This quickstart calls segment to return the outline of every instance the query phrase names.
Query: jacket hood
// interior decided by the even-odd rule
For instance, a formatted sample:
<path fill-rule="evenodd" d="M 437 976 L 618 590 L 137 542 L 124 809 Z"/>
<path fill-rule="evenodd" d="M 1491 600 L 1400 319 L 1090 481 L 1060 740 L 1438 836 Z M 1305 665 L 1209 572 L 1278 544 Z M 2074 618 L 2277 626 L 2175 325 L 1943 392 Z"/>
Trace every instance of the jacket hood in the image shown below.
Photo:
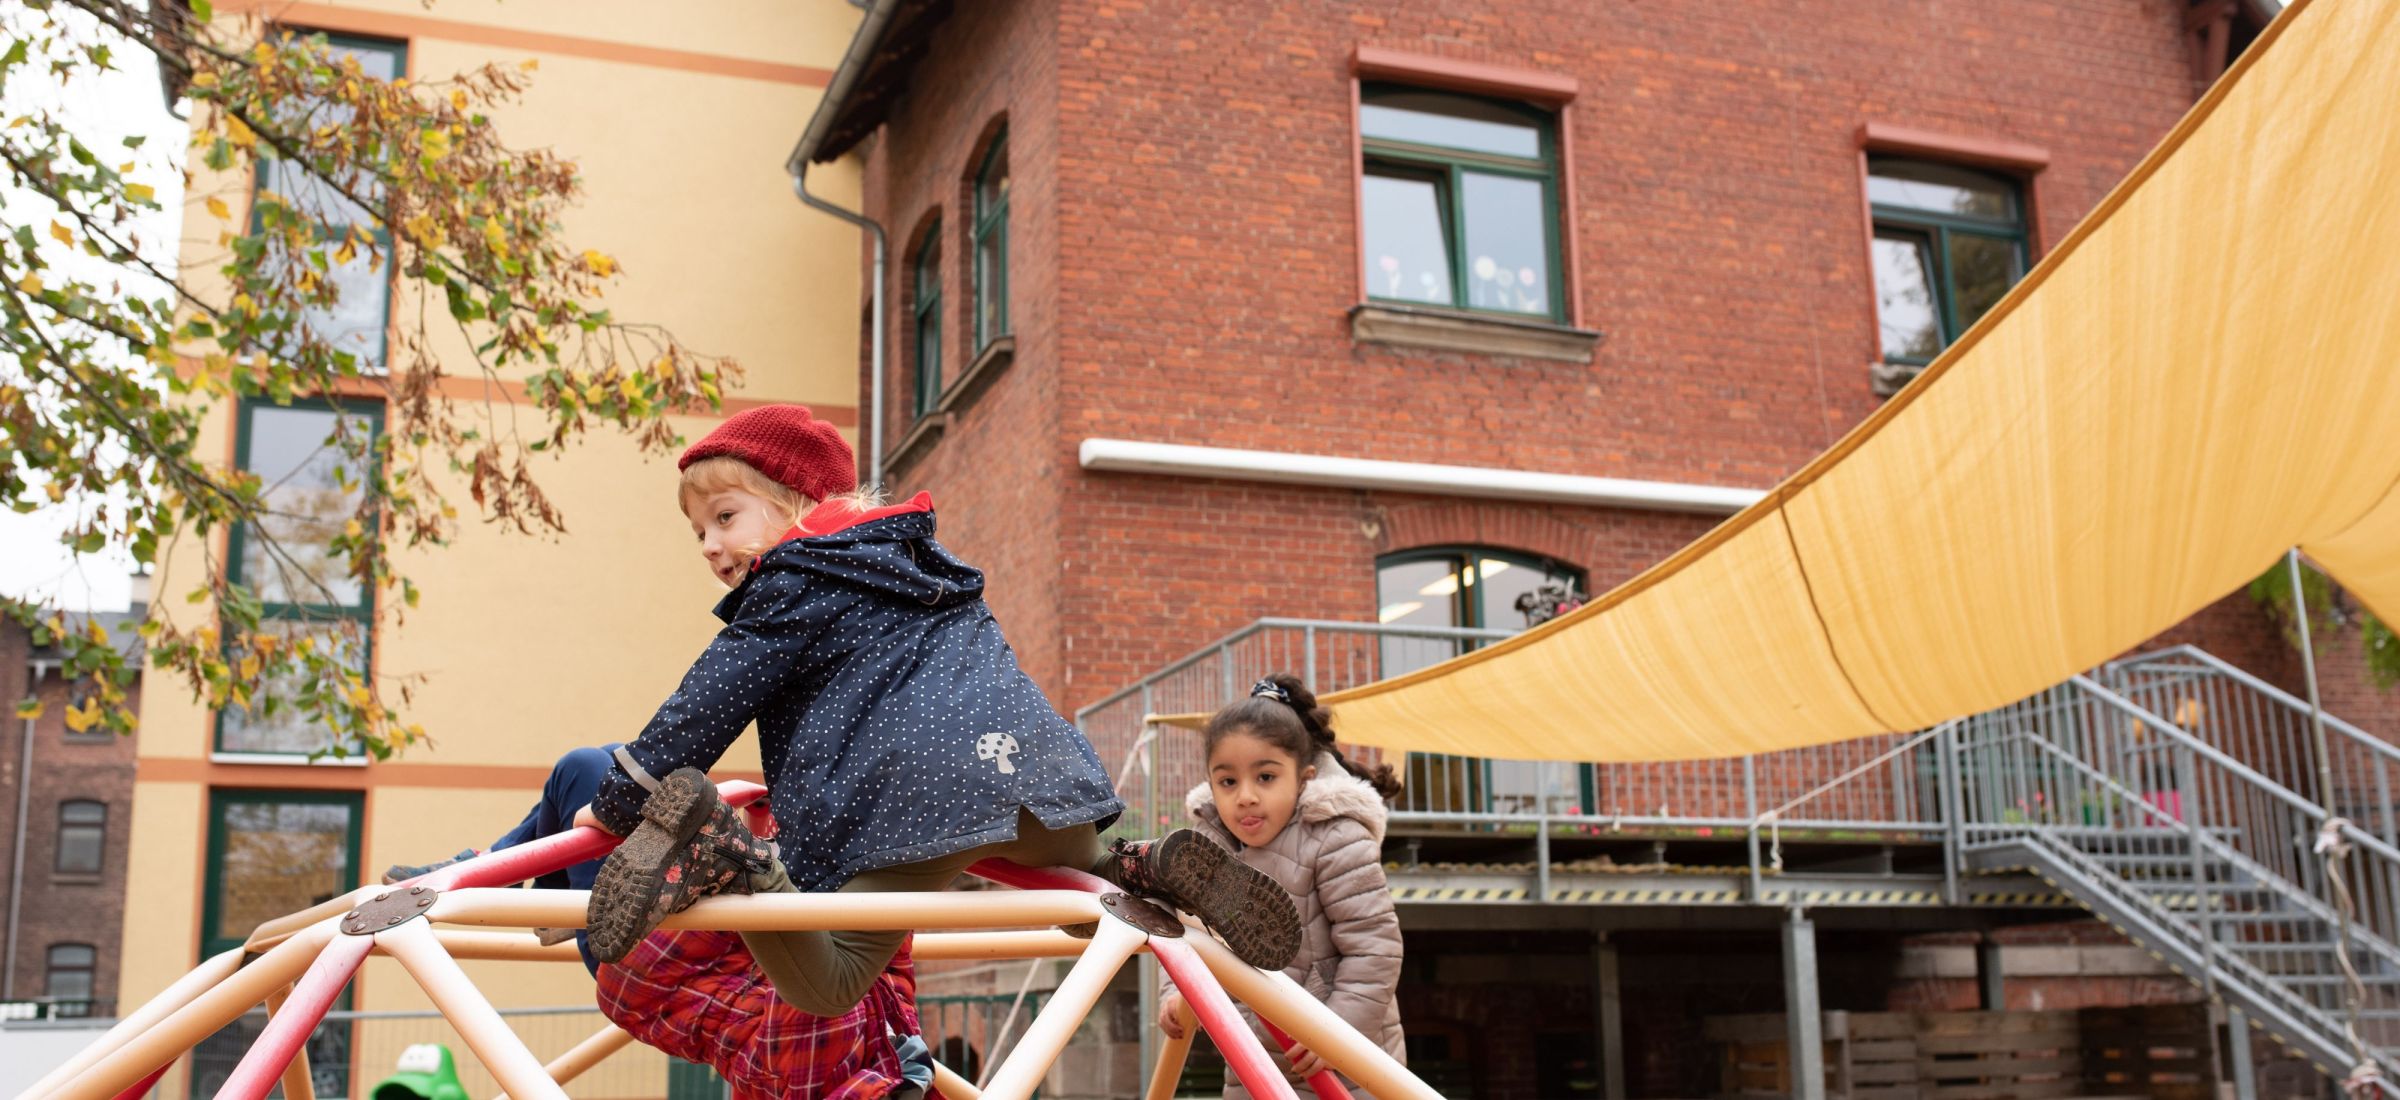
<path fill-rule="evenodd" d="M 806 585 L 835 584 L 861 588 L 937 608 L 947 608 L 979 599 L 985 582 L 981 571 L 965 564 L 935 542 L 936 520 L 928 494 L 921 493 L 904 504 L 862 512 L 847 502 L 829 502 L 818 507 L 754 563 L 749 575 L 714 608 L 718 619 L 731 623 L 762 574 L 796 573 Z"/>
<path fill-rule="evenodd" d="M 1350 774 L 1333 754 L 1320 752 L 1312 763 L 1317 770 L 1316 777 L 1307 782 L 1301 791 L 1294 820 L 1310 824 L 1319 824 L 1343 817 L 1352 817 L 1364 825 L 1379 844 L 1385 836 L 1389 807 L 1369 782 Z M 1204 781 L 1187 793 L 1187 811 L 1231 837 L 1216 810 L 1208 783 Z"/>

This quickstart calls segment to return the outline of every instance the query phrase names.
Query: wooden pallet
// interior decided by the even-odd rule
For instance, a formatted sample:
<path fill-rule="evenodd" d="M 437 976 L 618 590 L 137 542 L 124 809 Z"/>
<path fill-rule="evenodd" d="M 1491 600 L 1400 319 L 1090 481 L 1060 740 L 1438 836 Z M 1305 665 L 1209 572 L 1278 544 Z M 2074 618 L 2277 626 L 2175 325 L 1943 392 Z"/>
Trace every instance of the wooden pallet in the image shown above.
<path fill-rule="evenodd" d="M 2079 1100 L 2101 1096 L 2132 1096 L 2174 1100 L 2201 1100 L 2213 1091 L 2215 1077 L 2205 1009 L 2193 1005 L 2082 1011 L 1919 1013 L 1825 1013 L 1823 1023 L 1827 1096 L 1836 1100 Z M 1782 1015 L 1716 1017 L 1704 1022 L 1704 1034 L 1718 1052 L 1722 1100 L 1759 1100 L 1790 1095 L 1786 1023 Z"/>

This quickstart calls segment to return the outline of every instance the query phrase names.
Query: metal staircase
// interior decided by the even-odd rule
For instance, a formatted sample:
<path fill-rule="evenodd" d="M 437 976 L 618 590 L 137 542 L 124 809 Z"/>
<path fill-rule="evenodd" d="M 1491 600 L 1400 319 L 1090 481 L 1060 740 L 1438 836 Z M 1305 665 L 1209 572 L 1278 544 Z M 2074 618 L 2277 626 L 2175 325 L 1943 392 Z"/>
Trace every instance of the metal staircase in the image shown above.
<path fill-rule="evenodd" d="M 2120 661 L 2010 706 L 1962 720 L 1941 733 L 1955 852 L 1966 871 L 2030 870 L 2045 878 L 2338 1079 L 2370 1063 L 2384 1082 L 2400 1082 L 2400 848 L 2389 843 L 2391 791 L 2400 751 L 2338 720 L 2326 722 L 2327 767 L 2320 773 L 2304 703 L 2195 649 L 2184 648 Z"/>

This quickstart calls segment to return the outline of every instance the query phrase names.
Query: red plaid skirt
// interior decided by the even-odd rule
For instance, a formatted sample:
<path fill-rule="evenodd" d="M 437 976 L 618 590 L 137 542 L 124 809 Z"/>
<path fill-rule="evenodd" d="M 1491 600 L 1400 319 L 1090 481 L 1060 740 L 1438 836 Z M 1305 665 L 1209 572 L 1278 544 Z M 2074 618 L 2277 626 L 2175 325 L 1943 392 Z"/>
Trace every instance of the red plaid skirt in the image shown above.
<path fill-rule="evenodd" d="M 860 1004 L 838 1017 L 814 1017 L 782 1002 L 735 932 L 659 931 L 646 938 L 620 963 L 599 968 L 597 1002 L 607 1017 L 641 1041 L 676 1057 L 714 1067 L 730 1084 L 737 1100 L 819 1096 L 828 1100 L 881 1100 L 904 1085 L 891 1034 L 917 1034 L 912 956 L 906 943 Z"/>

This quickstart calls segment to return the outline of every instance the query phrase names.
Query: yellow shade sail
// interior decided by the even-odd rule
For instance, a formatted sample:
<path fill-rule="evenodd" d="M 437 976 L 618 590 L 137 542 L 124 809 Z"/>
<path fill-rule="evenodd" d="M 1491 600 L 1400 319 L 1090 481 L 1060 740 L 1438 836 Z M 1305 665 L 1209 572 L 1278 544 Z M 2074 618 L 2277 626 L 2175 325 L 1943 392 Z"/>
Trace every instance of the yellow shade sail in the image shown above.
<path fill-rule="evenodd" d="M 2294 4 L 2116 191 L 1923 377 L 1765 499 L 1653 569 L 1544 627 L 1413 674 L 1330 695 L 1344 740 L 1390 748 L 1520 759 L 1646 761 L 1743 755 L 1927 725 L 2011 702 L 2125 651 L 2256 577 L 2295 544 L 2382 615 L 2400 620 L 2400 89 L 2400 0 L 2312 0 Z"/>

